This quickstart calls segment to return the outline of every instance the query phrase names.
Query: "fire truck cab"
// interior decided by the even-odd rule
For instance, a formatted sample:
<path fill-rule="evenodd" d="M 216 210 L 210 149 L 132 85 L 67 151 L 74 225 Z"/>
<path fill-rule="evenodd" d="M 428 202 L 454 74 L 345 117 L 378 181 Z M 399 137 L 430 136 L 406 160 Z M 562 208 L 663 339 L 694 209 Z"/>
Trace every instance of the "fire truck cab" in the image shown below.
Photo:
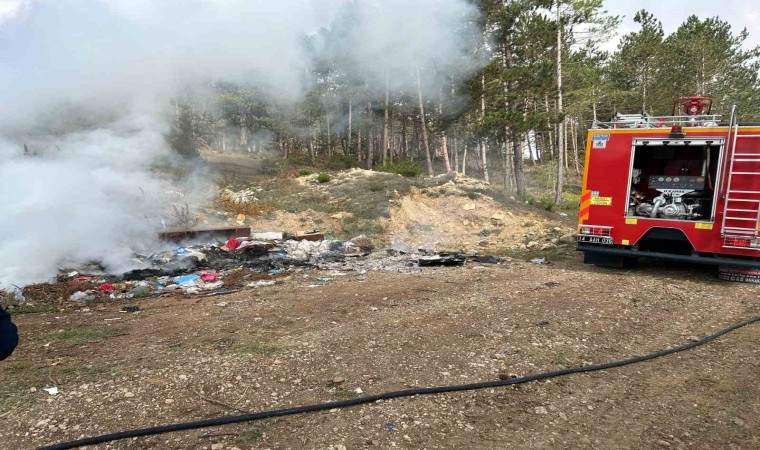
<path fill-rule="evenodd" d="M 760 123 L 742 123 L 738 121 L 737 108 L 733 107 L 729 118 L 711 114 L 712 99 L 703 97 L 685 97 L 674 100 L 672 114 L 668 116 L 628 115 L 617 114 L 610 122 L 595 122 L 588 133 L 578 226 L 577 249 L 584 253 L 584 263 L 620 267 L 640 257 L 760 269 Z"/>

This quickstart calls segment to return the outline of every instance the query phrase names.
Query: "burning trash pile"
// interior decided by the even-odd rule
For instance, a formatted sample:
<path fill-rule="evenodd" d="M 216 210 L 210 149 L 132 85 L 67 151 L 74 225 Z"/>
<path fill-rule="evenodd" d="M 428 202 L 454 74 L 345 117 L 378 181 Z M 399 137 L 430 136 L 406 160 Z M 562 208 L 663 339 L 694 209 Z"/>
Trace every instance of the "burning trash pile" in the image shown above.
<path fill-rule="evenodd" d="M 182 244 L 145 256 L 135 255 L 136 262 L 140 262 L 143 267 L 119 275 L 107 274 L 99 264 L 93 263 L 85 267 L 63 270 L 56 282 L 31 285 L 17 292 L 16 299 L 27 297 L 33 299 L 54 297 L 60 300 L 75 302 L 102 301 L 137 298 L 167 294 L 206 295 L 217 295 L 274 285 L 278 278 L 286 277 L 299 268 L 311 268 L 336 272 L 351 271 L 363 273 L 373 270 L 384 270 L 405 273 L 417 272 L 432 266 L 462 266 L 469 260 L 479 263 L 498 263 L 504 260 L 489 256 L 481 256 L 476 253 L 441 253 L 394 244 L 385 249 L 377 250 L 371 239 L 363 235 L 347 241 L 328 239 L 316 230 L 288 236 L 280 232 L 250 233 L 249 227 L 223 230 L 235 234 L 248 234 L 225 239 L 208 239 L 211 235 L 189 230 L 173 233 L 164 233 L 163 238 L 183 238 Z"/>

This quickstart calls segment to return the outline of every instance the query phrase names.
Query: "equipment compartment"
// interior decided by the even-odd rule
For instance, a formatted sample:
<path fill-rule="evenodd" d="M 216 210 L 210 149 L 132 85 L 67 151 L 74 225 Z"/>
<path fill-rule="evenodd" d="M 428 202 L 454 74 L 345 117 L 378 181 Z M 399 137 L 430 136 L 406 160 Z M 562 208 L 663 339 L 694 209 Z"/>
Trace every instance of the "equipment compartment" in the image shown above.
<path fill-rule="evenodd" d="M 629 184 L 630 188 L 629 204 L 626 213 L 626 217 L 697 221 L 712 221 L 714 217 L 714 210 L 716 187 L 719 171 L 722 143 L 714 140 L 642 140 L 634 141 L 633 153 Z"/>

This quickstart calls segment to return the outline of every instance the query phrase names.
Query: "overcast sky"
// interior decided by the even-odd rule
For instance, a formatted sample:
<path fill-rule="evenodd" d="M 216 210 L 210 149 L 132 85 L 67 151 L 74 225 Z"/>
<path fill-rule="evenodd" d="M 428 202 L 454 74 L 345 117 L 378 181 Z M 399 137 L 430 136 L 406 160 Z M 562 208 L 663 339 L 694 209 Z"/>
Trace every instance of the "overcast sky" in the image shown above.
<path fill-rule="evenodd" d="M 632 20 L 636 11 L 643 8 L 651 12 L 663 23 L 666 33 L 673 32 L 690 14 L 695 14 L 702 18 L 717 16 L 730 23 L 737 32 L 746 27 L 749 31 L 746 48 L 750 48 L 760 44 L 760 0 L 615 0 L 604 0 L 604 4 L 610 13 L 623 16 L 623 21 L 620 30 L 621 35 L 637 29 L 637 24 Z M 13 13 L 22 0 L 0 0 L 0 17 Z M 619 36 L 609 43 L 605 48 L 612 50 L 616 47 Z"/>
<path fill-rule="evenodd" d="M 620 29 L 620 35 L 637 30 L 639 26 L 632 20 L 637 10 L 646 9 L 662 22 L 666 34 L 673 32 L 690 15 L 694 14 L 703 19 L 717 16 L 731 25 L 736 34 L 743 28 L 748 28 L 749 36 L 744 47 L 751 48 L 760 44 L 760 0 L 639 0 L 635 1 L 627 0 L 604 0 L 605 7 L 611 14 L 624 16 Z M 616 48 L 618 38 L 611 42 L 605 47 L 611 51 Z"/>

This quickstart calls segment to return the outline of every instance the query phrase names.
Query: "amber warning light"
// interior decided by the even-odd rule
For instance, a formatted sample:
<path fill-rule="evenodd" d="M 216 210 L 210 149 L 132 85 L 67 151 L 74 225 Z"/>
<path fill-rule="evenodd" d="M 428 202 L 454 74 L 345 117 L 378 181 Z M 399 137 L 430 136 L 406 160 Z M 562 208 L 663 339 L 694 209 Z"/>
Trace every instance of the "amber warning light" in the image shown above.
<path fill-rule="evenodd" d="M 680 125 L 673 125 L 670 132 L 670 138 L 681 138 L 685 137 L 682 126 Z"/>

